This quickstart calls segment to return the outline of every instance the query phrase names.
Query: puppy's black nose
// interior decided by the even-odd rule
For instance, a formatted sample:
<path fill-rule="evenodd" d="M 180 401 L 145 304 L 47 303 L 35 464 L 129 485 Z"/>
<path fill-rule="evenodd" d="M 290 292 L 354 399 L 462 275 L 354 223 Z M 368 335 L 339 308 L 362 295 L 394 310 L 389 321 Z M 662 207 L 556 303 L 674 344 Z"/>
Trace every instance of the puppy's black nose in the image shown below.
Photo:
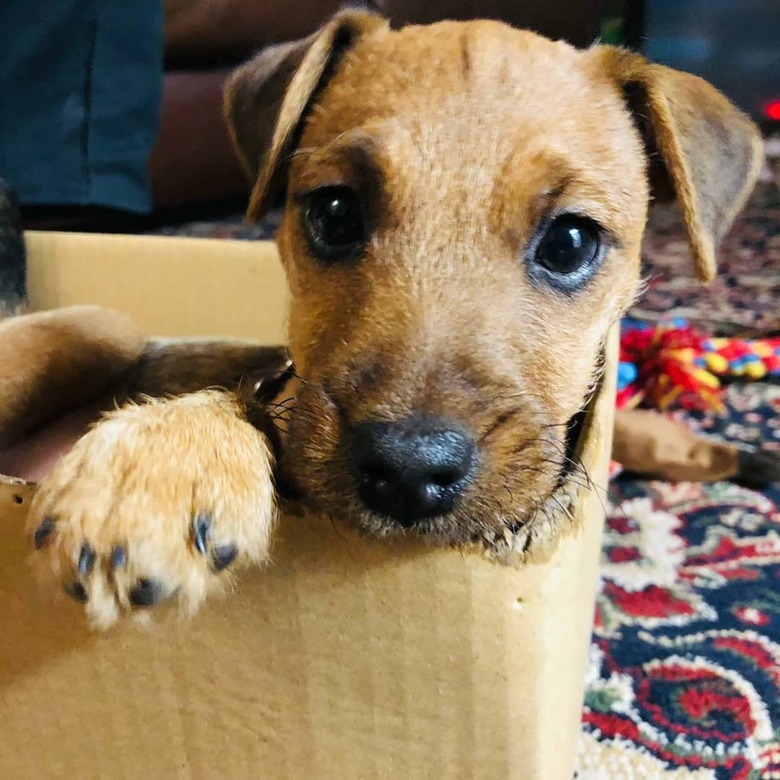
<path fill-rule="evenodd" d="M 443 420 L 429 417 L 412 417 L 398 422 L 371 422 L 362 424 L 355 429 L 352 441 L 352 457 L 357 472 L 360 498 L 369 509 L 379 514 L 391 517 L 404 525 L 409 526 L 424 518 L 440 515 L 450 511 L 468 483 L 476 465 L 476 448 L 474 440 L 466 433 Z"/>

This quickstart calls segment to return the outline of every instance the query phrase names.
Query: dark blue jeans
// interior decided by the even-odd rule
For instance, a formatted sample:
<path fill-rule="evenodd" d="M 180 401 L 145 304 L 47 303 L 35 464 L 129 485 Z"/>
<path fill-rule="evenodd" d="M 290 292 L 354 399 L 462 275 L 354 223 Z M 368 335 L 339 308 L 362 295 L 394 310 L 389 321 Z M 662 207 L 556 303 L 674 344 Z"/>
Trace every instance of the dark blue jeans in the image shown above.
<path fill-rule="evenodd" d="M 146 163 L 158 131 L 163 69 L 163 21 L 161 0 L 1 0 L 0 5 L 0 176 L 14 186 L 22 205 L 89 205 L 146 213 L 152 208 Z"/>

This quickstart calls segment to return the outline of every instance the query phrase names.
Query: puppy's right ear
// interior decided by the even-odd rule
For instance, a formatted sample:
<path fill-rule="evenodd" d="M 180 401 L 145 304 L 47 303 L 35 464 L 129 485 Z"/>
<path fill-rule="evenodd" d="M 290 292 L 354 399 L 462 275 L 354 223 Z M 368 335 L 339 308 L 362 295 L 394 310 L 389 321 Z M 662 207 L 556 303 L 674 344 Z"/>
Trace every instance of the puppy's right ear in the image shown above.
<path fill-rule="evenodd" d="M 338 14 L 318 32 L 305 39 L 268 48 L 235 71 L 228 81 L 225 92 L 224 108 L 235 146 L 254 183 L 247 214 L 250 219 L 258 219 L 269 209 L 283 202 L 287 175 L 287 161 L 295 147 L 304 122 L 316 97 L 345 54 L 359 38 L 388 24 L 381 16 L 366 11 L 348 10 Z"/>
<path fill-rule="evenodd" d="M 638 54 L 612 46 L 597 46 L 588 51 L 599 67 L 620 89 L 643 137 L 648 155 L 649 176 L 655 199 L 663 200 L 673 197 L 681 209 L 693 257 L 700 280 L 711 281 L 716 275 L 715 248 L 745 203 L 758 177 L 763 157 L 763 142 L 757 126 L 713 86 L 699 77 L 649 62 Z"/>

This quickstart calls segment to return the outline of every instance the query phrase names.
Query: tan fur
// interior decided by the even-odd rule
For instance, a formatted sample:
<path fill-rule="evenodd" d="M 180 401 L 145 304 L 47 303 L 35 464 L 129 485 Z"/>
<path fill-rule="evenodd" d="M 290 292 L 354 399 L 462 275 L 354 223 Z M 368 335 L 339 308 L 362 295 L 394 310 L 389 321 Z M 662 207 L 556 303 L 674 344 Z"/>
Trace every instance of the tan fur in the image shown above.
<path fill-rule="evenodd" d="M 245 411 L 229 394 L 205 391 L 173 400 L 128 406 L 109 415 L 80 440 L 68 456 L 59 461 L 39 489 L 30 508 L 30 533 L 46 518 L 51 518 L 58 528 L 47 541 L 44 571 L 53 574 L 59 591 L 80 579 L 89 597 L 85 607 L 92 627 L 105 629 L 116 621 L 121 610 L 129 610 L 128 593 L 142 577 L 155 581 L 167 596 L 175 596 L 186 614 L 194 613 L 208 592 L 224 586 L 228 573 L 211 571 L 208 556 L 199 552 L 192 540 L 194 519 L 201 515 L 212 518 L 209 546 L 238 545 L 236 565 L 266 562 L 276 509 L 272 477 L 273 457 L 262 434 L 245 420 Z M 85 541 L 97 556 L 91 573 L 80 578 L 75 569 Z M 125 551 L 126 564 L 112 568 L 111 553 L 119 546 Z"/>
<path fill-rule="evenodd" d="M 146 347 L 146 338 L 127 316 L 95 306 L 75 306 L 54 311 L 23 315 L 0 322 L 0 450 L 4 449 L 44 423 L 83 404 L 96 399 L 123 379 L 138 360 Z"/>
<path fill-rule="evenodd" d="M 691 251 L 701 281 L 711 281 L 716 275 L 716 245 L 728 230 L 747 199 L 759 175 L 764 154 L 762 138 L 753 122 L 738 110 L 717 90 L 701 78 L 649 62 L 634 54 L 611 47 L 600 47 L 592 52 L 597 71 L 622 87 L 639 87 L 639 112 L 651 137 L 647 139 L 652 153 L 660 156 L 686 225 Z"/>
<path fill-rule="evenodd" d="M 494 22 L 448 23 L 391 31 L 380 17 L 354 12 L 339 15 L 318 36 L 266 52 L 237 72 L 226 93 L 226 108 L 248 169 L 256 179 L 249 211 L 255 217 L 271 204 L 284 201 L 286 209 L 278 240 L 291 291 L 289 349 L 299 377 L 293 382 L 294 406 L 276 409 L 288 424 L 280 473 L 317 511 L 348 517 L 368 534 L 403 533 L 401 527 L 362 508 L 346 447 L 351 428 L 365 421 L 396 421 L 414 413 L 443 416 L 468 430 L 479 443 L 479 470 L 454 512 L 418 523 L 416 530 L 444 544 L 490 541 L 514 531 L 528 539 L 541 512 L 546 540 L 556 537 L 544 513 L 565 462 L 565 425 L 584 405 L 598 375 L 599 356 L 607 333 L 639 291 L 640 245 L 651 194 L 646 145 L 656 143 L 683 208 L 700 275 L 712 276 L 712 248 L 738 209 L 757 172 L 756 132 L 748 121 L 704 83 L 649 64 L 637 56 L 600 46 L 584 51 Z M 133 577 L 150 571 L 191 606 L 201 602 L 208 577 L 187 533 L 193 514 L 207 508 L 248 557 L 264 559 L 271 521 L 270 455 L 262 437 L 240 421 L 243 409 L 212 394 L 122 410 L 87 436 L 44 485 L 32 522 L 51 514 L 63 528 L 48 549 L 58 572 L 71 575 L 84 538 L 104 555 L 118 542 L 134 550 Z M 531 281 L 523 257 L 541 219 L 560 211 L 582 212 L 597 220 L 610 235 L 604 264 L 585 288 L 569 296 Z M 372 238 L 359 261 L 326 265 L 314 258 L 302 234 L 299 195 L 338 181 L 361 191 L 370 214 Z M 106 625 L 125 604 L 121 583 L 113 599 L 106 580 L 91 580 L 89 609 L 96 624 Z M 636 83 L 653 132 L 627 107 L 626 93 Z"/>

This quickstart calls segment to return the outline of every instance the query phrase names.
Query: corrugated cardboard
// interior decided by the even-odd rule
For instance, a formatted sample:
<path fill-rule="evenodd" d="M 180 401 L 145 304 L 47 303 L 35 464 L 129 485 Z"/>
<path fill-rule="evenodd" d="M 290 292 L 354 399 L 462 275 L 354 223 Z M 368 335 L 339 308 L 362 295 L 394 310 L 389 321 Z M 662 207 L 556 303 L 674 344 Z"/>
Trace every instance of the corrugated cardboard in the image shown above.
<path fill-rule="evenodd" d="M 32 309 L 40 310 L 85 303 L 97 303 L 133 316 L 150 334 L 175 337 L 206 336 L 244 338 L 267 344 L 285 343 L 284 312 L 287 290 L 276 247 L 272 242 L 227 241 L 149 236 L 126 236 L 48 232 L 31 232 L 27 234 L 28 288 Z"/>
<path fill-rule="evenodd" d="M 447 551 L 413 543 L 366 542 L 338 523 L 309 516 L 283 518 L 270 567 L 242 575 L 235 593 L 207 605 L 190 624 L 166 617 L 147 631 L 128 624 L 101 636 L 87 633 L 77 605 L 51 606 L 32 585 L 26 562 L 30 544 L 21 534 L 30 487 L 0 484 L 0 778 L 265 778 L 341 780 L 372 778 L 451 780 L 570 780 L 580 715 L 603 513 L 603 496 L 584 490 L 575 511 L 577 522 L 549 561 L 516 569 L 487 560 L 481 553 Z M 85 302 L 113 305 L 137 318 L 154 335 L 220 335 L 279 340 L 285 290 L 271 244 L 107 236 L 30 235 L 31 295 L 38 308 Z M 591 414 L 581 454 L 596 485 L 605 485 L 612 421 L 614 387 L 610 370 Z M 609 359 L 614 367 L 614 338 Z"/>

